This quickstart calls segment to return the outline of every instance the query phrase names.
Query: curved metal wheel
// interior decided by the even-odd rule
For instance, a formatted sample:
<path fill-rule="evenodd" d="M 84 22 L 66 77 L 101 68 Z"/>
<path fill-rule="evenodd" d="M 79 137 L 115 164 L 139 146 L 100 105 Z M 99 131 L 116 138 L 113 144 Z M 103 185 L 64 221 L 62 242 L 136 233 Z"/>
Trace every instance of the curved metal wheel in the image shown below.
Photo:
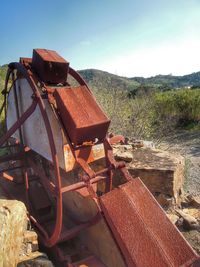
<path fill-rule="evenodd" d="M 33 100 L 31 105 L 18 119 L 14 124 L 0 140 L 0 146 L 2 146 L 10 137 L 15 131 L 19 129 L 35 110 L 38 105 L 41 112 L 42 118 L 44 122 L 48 137 L 48 139 L 51 151 L 52 160 L 54 168 L 56 194 L 56 220 L 54 230 L 50 236 L 41 225 L 32 217 L 30 217 L 32 221 L 41 233 L 40 237 L 45 245 L 49 247 L 53 246 L 58 242 L 62 228 L 62 214 L 63 216 L 62 208 L 63 210 L 62 204 L 61 181 L 57 154 L 55 144 L 51 127 L 46 111 L 44 103 L 35 81 L 31 74 L 31 72 L 26 69 L 21 63 L 12 63 L 8 65 L 8 70 L 6 78 L 5 88 L 3 92 L 4 94 L 4 101 L 1 110 L 5 109 L 5 115 L 7 108 L 7 97 L 8 91 L 7 91 L 9 79 L 10 79 L 10 75 L 13 75 L 14 71 L 17 71 L 18 75 L 20 75 L 27 80 L 33 92 Z M 28 177 L 25 178 L 28 180 Z"/>

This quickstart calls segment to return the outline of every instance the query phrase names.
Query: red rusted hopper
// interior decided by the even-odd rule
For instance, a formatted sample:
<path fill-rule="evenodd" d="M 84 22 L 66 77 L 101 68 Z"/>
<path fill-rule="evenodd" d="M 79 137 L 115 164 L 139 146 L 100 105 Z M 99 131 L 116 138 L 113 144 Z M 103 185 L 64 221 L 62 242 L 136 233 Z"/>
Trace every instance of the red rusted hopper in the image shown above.
<path fill-rule="evenodd" d="M 42 81 L 46 83 L 53 84 L 65 83 L 67 79 L 68 70 L 69 66 L 69 62 L 68 62 L 58 54 L 54 51 L 43 49 L 34 49 L 33 51 L 32 66 L 35 71 Z"/>
<path fill-rule="evenodd" d="M 97 103 L 92 93 L 85 82 L 77 72 L 70 67 L 68 62 L 53 51 L 42 49 L 34 49 L 32 58 L 21 58 L 19 63 L 9 63 L 4 91 L 4 100 L 0 113 L 4 110 L 6 115 L 7 132 L 0 138 L 0 147 L 7 147 L 12 152 L 8 155 L 0 157 L 0 163 L 4 163 L 5 168 L 1 172 L 1 177 L 6 178 L 0 183 L 9 196 L 24 201 L 29 211 L 29 217 L 40 238 L 40 242 L 54 258 L 56 266 L 125 267 L 157 267 L 200 266 L 199 258 L 177 229 L 169 220 L 161 208 L 139 178 L 133 179 L 126 168 L 124 162 L 116 162 L 113 155 L 111 144 L 117 141 L 118 137 L 108 138 L 107 133 L 110 122 Z M 112 182 L 118 170 L 127 182 L 114 189 Z M 73 86 L 72 80 L 75 80 L 78 86 Z"/>
<path fill-rule="evenodd" d="M 110 122 L 101 109 L 98 105 L 93 96 L 86 86 L 81 86 L 77 87 L 71 88 L 66 88 L 56 89 L 54 95 L 57 104 L 57 108 L 69 137 L 73 144 L 77 145 L 81 145 L 85 142 L 95 142 L 96 138 L 99 141 L 103 142 L 106 136 Z"/>

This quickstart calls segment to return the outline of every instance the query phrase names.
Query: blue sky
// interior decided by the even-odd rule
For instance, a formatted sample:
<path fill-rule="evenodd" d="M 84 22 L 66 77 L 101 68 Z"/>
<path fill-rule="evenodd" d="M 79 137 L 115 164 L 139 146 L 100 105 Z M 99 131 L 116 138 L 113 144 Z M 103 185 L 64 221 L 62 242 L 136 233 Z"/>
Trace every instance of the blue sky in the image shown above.
<path fill-rule="evenodd" d="M 55 50 L 60 53 L 63 57 L 70 61 L 71 66 L 77 69 L 95 68 L 108 71 L 116 74 L 130 77 L 137 76 L 143 76 L 147 77 L 159 74 L 168 74 L 181 75 L 191 73 L 196 71 L 200 71 L 200 0 L 159 0 L 97 0 L 53 0 L 11 0 L 7 1 L 0 0 L 0 15 L 1 19 L 0 34 L 0 65 L 8 63 L 12 61 L 18 61 L 20 56 L 31 57 L 33 48 L 45 48 Z"/>

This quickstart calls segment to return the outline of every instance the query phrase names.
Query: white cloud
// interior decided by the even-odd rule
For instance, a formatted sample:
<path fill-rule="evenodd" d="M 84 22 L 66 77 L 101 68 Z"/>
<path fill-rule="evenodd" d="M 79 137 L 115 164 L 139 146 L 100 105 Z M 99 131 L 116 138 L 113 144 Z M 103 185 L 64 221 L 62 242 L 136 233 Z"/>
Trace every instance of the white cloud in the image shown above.
<path fill-rule="evenodd" d="M 108 71 L 112 73 L 116 73 L 119 75 L 131 77 L 136 76 L 142 76 L 146 77 L 153 76 L 159 74 L 167 74 L 171 73 L 174 75 L 182 75 L 192 73 L 190 72 L 200 71 L 200 54 L 199 50 L 200 44 L 200 39 L 192 37 L 193 38 L 188 37 L 188 39 L 180 40 L 175 43 L 166 43 L 159 46 L 152 47 L 148 48 L 144 48 L 131 51 L 121 56 L 115 57 L 111 57 L 109 61 L 105 62 L 96 68 Z"/>

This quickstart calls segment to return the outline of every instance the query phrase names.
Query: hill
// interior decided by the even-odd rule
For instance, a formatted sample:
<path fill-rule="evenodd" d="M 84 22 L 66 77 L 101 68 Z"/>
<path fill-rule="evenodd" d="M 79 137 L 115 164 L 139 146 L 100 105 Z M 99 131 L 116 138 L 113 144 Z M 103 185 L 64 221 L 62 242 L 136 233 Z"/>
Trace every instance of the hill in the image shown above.
<path fill-rule="evenodd" d="M 134 80 L 140 83 L 142 83 L 148 85 L 157 86 L 157 87 L 165 85 L 169 86 L 171 88 L 179 88 L 186 87 L 191 86 L 189 87 L 196 86 L 200 87 L 200 72 L 195 72 L 197 73 L 194 73 L 182 76 L 164 75 L 157 75 L 153 77 L 148 78 L 138 77 L 131 78 L 129 79 Z"/>
<path fill-rule="evenodd" d="M 134 90 L 139 87 L 144 86 L 153 88 L 162 89 L 161 90 L 166 88 L 170 89 L 187 87 L 189 86 L 200 87 L 200 72 L 198 72 L 182 76 L 164 75 L 158 75 L 148 78 L 138 77 L 128 78 L 115 75 L 107 72 L 94 69 L 87 69 L 79 71 L 79 72 L 86 81 L 93 87 L 101 88 L 103 87 L 108 89 L 114 86 L 121 89 L 130 91 Z"/>
<path fill-rule="evenodd" d="M 92 88 L 100 90 L 103 89 L 111 89 L 113 88 L 123 90 L 121 89 L 130 91 L 140 86 L 140 82 L 137 81 L 133 79 L 134 80 L 124 77 L 123 77 L 109 73 L 107 72 L 94 69 L 87 69 L 85 70 L 80 70 L 79 72 L 80 74 L 91 87 Z"/>
<path fill-rule="evenodd" d="M 80 70 L 79 72 L 93 90 L 94 88 L 95 92 L 98 88 L 98 91 L 102 89 L 111 90 L 114 88 L 115 90 L 118 89 L 125 91 L 132 91 L 138 89 L 142 87 L 148 87 L 156 89 L 170 89 L 188 87 L 200 87 L 200 72 L 198 72 L 182 76 L 164 75 L 157 75 L 149 78 L 139 77 L 135 77 L 129 78 L 116 75 L 104 71 L 93 69 L 88 69 L 84 70 Z M 7 64 L 0 67 L 0 90 L 4 84 L 5 77 L 7 68 Z"/>
<path fill-rule="evenodd" d="M 147 78 L 139 77 L 128 78 L 119 76 L 103 71 L 92 69 L 78 71 L 89 85 L 101 106 L 112 122 L 110 132 L 123 134 L 126 136 L 139 138 L 157 138 L 172 132 L 172 130 L 185 127 L 191 128 L 199 127 L 200 117 L 200 72 L 182 76 L 164 75 L 158 75 L 154 77 Z M 0 91 L 3 89 L 7 66 L 0 66 Z M 193 87 L 198 86 L 196 90 L 183 89 L 188 86 Z M 179 88 L 182 90 L 171 90 L 169 89 Z M 0 105 L 2 101 L 2 95 L 0 95 Z"/>

